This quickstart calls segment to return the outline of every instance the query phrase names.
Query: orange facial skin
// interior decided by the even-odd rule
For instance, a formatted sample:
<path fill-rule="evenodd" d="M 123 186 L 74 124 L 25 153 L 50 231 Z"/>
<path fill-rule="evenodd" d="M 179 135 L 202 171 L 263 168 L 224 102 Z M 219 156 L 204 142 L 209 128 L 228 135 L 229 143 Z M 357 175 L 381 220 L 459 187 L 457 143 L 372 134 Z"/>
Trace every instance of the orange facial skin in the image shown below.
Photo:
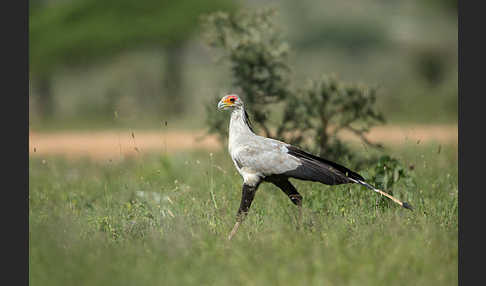
<path fill-rule="evenodd" d="M 232 105 L 238 98 L 236 96 L 228 95 L 230 96 L 226 96 L 223 101 L 224 102 L 229 105 Z"/>

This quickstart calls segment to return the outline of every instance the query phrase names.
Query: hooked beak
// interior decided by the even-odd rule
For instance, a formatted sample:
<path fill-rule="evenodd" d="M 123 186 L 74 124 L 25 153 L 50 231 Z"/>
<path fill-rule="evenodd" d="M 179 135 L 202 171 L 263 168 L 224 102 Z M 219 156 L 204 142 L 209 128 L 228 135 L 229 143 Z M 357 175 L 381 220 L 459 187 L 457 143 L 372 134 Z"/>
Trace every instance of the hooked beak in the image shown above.
<path fill-rule="evenodd" d="M 225 102 L 221 101 L 219 101 L 217 108 L 218 106 L 218 110 L 221 110 L 225 108 L 226 106 L 227 108 L 227 104 Z"/>

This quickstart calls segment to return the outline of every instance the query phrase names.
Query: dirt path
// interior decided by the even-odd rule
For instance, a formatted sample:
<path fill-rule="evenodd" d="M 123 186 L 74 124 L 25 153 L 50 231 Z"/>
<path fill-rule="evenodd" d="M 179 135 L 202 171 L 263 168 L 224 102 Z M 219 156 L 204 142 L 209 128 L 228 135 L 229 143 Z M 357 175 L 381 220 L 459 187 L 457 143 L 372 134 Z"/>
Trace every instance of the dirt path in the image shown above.
<path fill-rule="evenodd" d="M 204 149 L 214 151 L 222 148 L 214 135 L 202 138 L 204 131 L 193 132 L 189 131 L 130 131 L 117 131 L 71 132 L 39 133 L 31 131 L 29 137 L 29 156 L 63 155 L 69 158 L 75 158 L 88 156 L 97 159 L 119 159 L 129 156 L 134 156 L 141 152 L 171 152 L 192 149 Z M 371 130 L 367 137 L 372 141 L 390 144 L 423 143 L 434 141 L 444 144 L 458 144 L 458 132 L 457 125 L 421 125 L 419 126 L 386 126 L 376 127 Z M 350 133 L 343 133 L 339 136 L 345 140 L 354 141 L 358 138 Z"/>

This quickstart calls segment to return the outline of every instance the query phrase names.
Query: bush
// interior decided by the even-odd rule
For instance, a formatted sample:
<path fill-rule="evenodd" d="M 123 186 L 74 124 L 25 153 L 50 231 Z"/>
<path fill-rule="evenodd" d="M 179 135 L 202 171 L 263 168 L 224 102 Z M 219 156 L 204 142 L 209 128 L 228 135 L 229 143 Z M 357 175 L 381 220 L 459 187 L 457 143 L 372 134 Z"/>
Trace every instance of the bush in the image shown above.
<path fill-rule="evenodd" d="M 343 83 L 334 77 L 323 76 L 317 80 L 309 80 L 309 85 L 302 88 L 292 88 L 290 82 L 291 69 L 288 63 L 289 44 L 281 38 L 281 32 L 273 21 L 275 10 L 269 9 L 253 11 L 243 11 L 233 14 L 218 12 L 207 15 L 203 20 L 205 38 L 210 47 L 223 50 L 223 60 L 230 62 L 233 81 L 233 85 L 243 99 L 257 130 L 261 129 L 264 136 L 278 139 L 304 148 L 332 160 L 340 161 L 354 158 L 348 147 L 336 135 L 341 131 L 348 130 L 358 136 L 361 141 L 370 146 L 378 148 L 382 145 L 370 142 L 365 136 L 371 127 L 385 121 L 381 113 L 375 109 L 376 89 L 358 85 Z M 226 114 L 215 112 L 215 104 L 222 95 L 217 95 L 206 104 L 208 133 L 217 134 L 222 141 L 226 140 L 229 119 Z"/>
<path fill-rule="evenodd" d="M 372 174 L 368 181 L 373 182 L 375 187 L 382 190 L 386 190 L 390 195 L 394 195 L 392 190 L 395 185 L 399 182 L 403 182 L 403 184 L 406 188 L 406 190 L 412 189 L 416 184 L 411 172 L 405 167 L 396 159 L 388 155 L 382 155 L 378 160 L 371 169 Z M 383 206 L 389 206 L 393 204 L 391 201 L 381 196 L 379 203 Z"/>

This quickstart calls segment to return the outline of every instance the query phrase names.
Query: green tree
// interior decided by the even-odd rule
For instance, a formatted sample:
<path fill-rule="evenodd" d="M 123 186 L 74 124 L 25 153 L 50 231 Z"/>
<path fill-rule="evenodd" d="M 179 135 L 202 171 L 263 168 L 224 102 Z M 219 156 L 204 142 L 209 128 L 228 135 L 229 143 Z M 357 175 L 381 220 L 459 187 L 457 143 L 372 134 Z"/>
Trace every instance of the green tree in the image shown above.
<path fill-rule="evenodd" d="M 30 77 L 37 84 L 44 107 L 44 116 L 52 112 L 52 105 L 50 79 L 52 75 L 58 68 L 90 64 L 103 60 L 125 51 L 142 48 L 160 48 L 165 50 L 168 60 L 165 69 L 165 83 L 171 90 L 168 94 L 174 95 L 174 100 L 180 100 L 181 72 L 182 47 L 192 34 L 196 31 L 200 14 L 218 10 L 231 10 L 234 6 L 231 1 L 217 0 L 205 1 L 183 0 L 148 0 L 142 1 L 120 0 L 78 0 L 54 2 L 35 0 L 31 0 L 31 5 L 29 13 L 29 46 Z M 182 107 L 182 104 L 174 104 L 175 107 Z"/>
<path fill-rule="evenodd" d="M 369 141 L 365 136 L 371 127 L 384 121 L 382 114 L 376 110 L 376 88 L 341 82 L 334 77 L 324 76 L 316 80 L 312 80 L 308 86 L 294 89 L 290 83 L 291 69 L 287 61 L 289 46 L 281 37 L 281 32 L 273 21 L 275 10 L 264 9 L 252 12 L 247 11 L 231 14 L 220 12 L 211 14 L 204 18 L 206 40 L 210 46 L 223 51 L 223 58 L 231 64 L 233 84 L 244 99 L 254 123 L 262 130 L 264 135 L 302 146 L 331 160 L 353 159 L 350 150 L 336 135 L 340 132 L 346 130 L 356 135 L 363 143 L 373 147 L 381 147 L 381 145 Z M 222 95 L 217 95 L 207 106 L 207 123 L 210 133 L 218 134 L 223 141 L 227 137 L 227 123 L 228 117 L 221 113 L 214 112 L 215 101 Z"/>

